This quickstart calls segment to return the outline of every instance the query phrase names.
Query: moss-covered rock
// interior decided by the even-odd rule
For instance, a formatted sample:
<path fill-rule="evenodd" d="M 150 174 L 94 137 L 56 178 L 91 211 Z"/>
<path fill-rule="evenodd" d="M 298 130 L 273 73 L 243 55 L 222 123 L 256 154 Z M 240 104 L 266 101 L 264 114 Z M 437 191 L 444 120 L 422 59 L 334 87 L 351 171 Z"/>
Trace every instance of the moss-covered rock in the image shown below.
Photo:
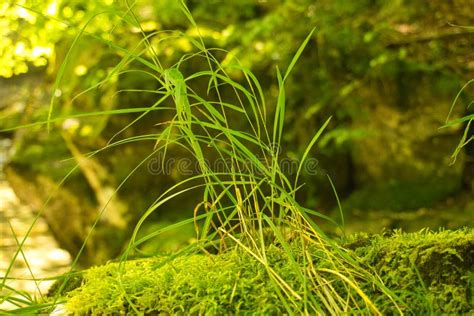
<path fill-rule="evenodd" d="M 142 312 L 146 314 L 279 314 L 286 310 L 264 266 L 252 257 L 237 250 L 218 255 L 204 255 L 196 254 L 174 258 L 167 256 L 109 264 L 86 270 L 82 285 L 67 294 L 66 310 L 79 314 L 113 314 Z M 393 293 L 401 311 L 411 314 L 446 313 L 456 314 L 474 312 L 473 292 L 474 258 L 474 229 L 466 229 L 457 231 L 442 231 L 435 233 L 427 231 L 411 234 L 396 232 L 390 236 L 355 235 L 341 242 L 353 256 L 358 258 L 361 264 L 371 266 Z M 271 266 L 294 290 L 303 296 L 304 288 L 294 275 L 285 252 L 280 247 L 270 246 L 267 253 Z M 362 287 L 382 313 L 393 313 L 398 311 L 380 292 L 373 289 L 373 283 L 364 283 Z M 302 311 L 305 305 L 301 300 L 300 305 Z M 318 265 L 319 261 L 314 259 L 313 264 Z"/>
<path fill-rule="evenodd" d="M 266 269 L 254 259 L 247 255 L 233 251 L 222 255 L 191 255 L 171 259 L 167 257 L 158 257 L 150 259 L 129 261 L 121 267 L 118 263 L 92 268 L 86 272 L 82 286 L 69 293 L 66 310 L 81 314 L 108 314 L 131 313 L 138 311 L 151 314 L 200 314 L 221 315 L 229 313 L 234 314 L 278 314 L 285 311 L 277 292 L 268 277 Z M 268 253 L 275 261 L 281 254 L 281 249 L 273 248 Z M 289 276 L 289 269 L 281 266 L 277 269 L 284 275 Z M 288 280 L 291 285 L 298 288 L 295 280 Z"/>
<path fill-rule="evenodd" d="M 352 248 L 364 263 L 374 268 L 386 285 L 397 293 L 412 313 L 416 314 L 443 313 L 466 313 L 474 311 L 473 291 L 474 287 L 474 232 L 471 228 L 457 231 L 440 231 L 436 233 L 425 230 L 418 233 L 403 233 L 397 230 L 390 237 L 378 235 L 372 236 L 361 234 L 345 247 Z"/>

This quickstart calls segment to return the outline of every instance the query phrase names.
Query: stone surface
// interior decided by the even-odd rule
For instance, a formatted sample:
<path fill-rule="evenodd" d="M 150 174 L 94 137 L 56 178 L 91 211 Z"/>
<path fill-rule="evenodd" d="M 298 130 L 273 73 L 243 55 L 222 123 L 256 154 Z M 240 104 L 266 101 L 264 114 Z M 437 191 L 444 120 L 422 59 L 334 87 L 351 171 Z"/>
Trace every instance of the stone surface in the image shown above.
<path fill-rule="evenodd" d="M 40 279 L 57 276 L 68 271 L 71 260 L 69 253 L 60 247 L 53 237 L 45 221 L 42 217 L 37 218 L 30 208 L 20 203 L 13 191 L 5 181 L 0 181 L 0 283 L 6 278 L 5 284 L 17 290 L 22 290 L 34 297 L 41 297 L 46 295 L 48 289 L 54 281 Z M 0 309 L 7 309 L 14 306 L 8 302 L 0 302 Z M 22 243 L 28 233 L 28 237 L 22 246 L 22 250 L 16 257 L 19 243 Z M 10 293 L 8 289 L 0 287 L 0 295 L 4 296 Z"/>

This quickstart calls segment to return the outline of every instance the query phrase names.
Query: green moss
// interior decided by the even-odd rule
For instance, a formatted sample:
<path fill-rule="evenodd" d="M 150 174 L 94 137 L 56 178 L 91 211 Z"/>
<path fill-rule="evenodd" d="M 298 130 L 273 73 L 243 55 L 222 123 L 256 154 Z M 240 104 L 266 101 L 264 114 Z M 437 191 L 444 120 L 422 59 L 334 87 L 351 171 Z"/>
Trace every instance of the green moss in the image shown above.
<path fill-rule="evenodd" d="M 466 313 L 474 311 L 474 304 L 472 296 L 473 284 L 471 280 L 474 272 L 474 229 L 463 229 L 456 231 L 440 231 L 435 233 L 425 230 L 418 233 L 404 233 L 397 231 L 390 236 L 382 236 L 378 235 L 370 236 L 363 234 L 351 237 L 351 241 L 346 243 L 346 247 L 353 249 L 354 253 L 360 257 L 363 262 L 374 268 L 387 286 L 397 292 L 404 302 L 409 311 L 417 314 L 434 312 L 439 313 Z M 378 293 L 372 293 L 375 297 Z"/>
<path fill-rule="evenodd" d="M 161 313 L 168 314 L 279 314 L 285 312 L 285 308 L 264 266 L 243 252 L 231 251 L 220 255 L 196 255 L 183 256 L 172 259 L 165 256 L 126 262 L 122 267 L 117 262 L 86 270 L 82 285 L 67 294 L 66 310 L 79 314 L 112 314 L 142 312 L 149 314 Z M 466 229 L 457 231 L 423 232 L 411 234 L 396 232 L 390 236 L 353 235 L 342 242 L 349 252 L 358 257 L 361 263 L 373 267 L 387 286 L 397 295 L 400 308 L 405 312 L 417 314 L 440 313 L 466 313 L 474 311 L 472 299 L 474 251 L 474 229 Z M 297 292 L 303 295 L 304 287 L 295 276 L 285 252 L 277 246 L 270 246 L 267 254 L 272 267 Z M 362 285 L 366 292 L 384 314 L 394 312 L 394 307 L 380 292 L 373 289 L 373 284 L 366 283 Z M 344 292 L 344 286 L 335 282 L 334 287 Z M 314 265 L 324 265 L 324 260 L 313 260 Z M 301 301 L 298 306 L 303 310 L 304 306 Z M 315 252 L 314 259 L 322 254 Z"/>
<path fill-rule="evenodd" d="M 115 314 L 121 312 L 127 313 L 136 310 L 147 313 L 163 313 L 167 314 L 186 313 L 210 314 L 247 313 L 273 314 L 284 312 L 284 307 L 279 303 L 279 298 L 273 286 L 268 280 L 267 272 L 263 266 L 247 255 L 240 255 L 234 251 L 220 255 L 194 255 L 179 257 L 169 261 L 167 257 L 128 261 L 121 272 L 119 263 L 113 263 L 89 269 L 85 275 L 83 285 L 70 293 L 66 306 L 68 311 L 83 314 Z M 271 248 L 269 253 L 275 261 L 281 254 L 281 249 Z M 285 273 L 285 267 L 281 267 L 281 272 Z"/>

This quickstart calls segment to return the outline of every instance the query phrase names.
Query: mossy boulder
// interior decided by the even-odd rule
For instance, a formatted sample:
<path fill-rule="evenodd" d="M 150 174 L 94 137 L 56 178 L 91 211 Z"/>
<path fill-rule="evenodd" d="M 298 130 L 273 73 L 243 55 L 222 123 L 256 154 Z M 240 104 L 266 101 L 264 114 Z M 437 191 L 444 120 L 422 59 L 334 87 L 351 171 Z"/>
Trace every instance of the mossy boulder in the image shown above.
<path fill-rule="evenodd" d="M 440 231 L 436 233 L 426 230 L 416 233 L 403 233 L 397 230 L 390 236 L 373 235 L 360 235 L 352 242 L 345 246 L 354 249 L 354 253 L 365 263 L 370 266 L 378 273 L 385 284 L 396 292 L 413 314 L 454 314 L 474 312 L 474 298 L 473 294 L 474 286 L 474 229 L 464 229 L 456 231 Z"/>
<path fill-rule="evenodd" d="M 175 257 L 165 256 L 109 264 L 92 268 L 84 272 L 82 284 L 66 294 L 65 310 L 78 314 L 118 314 L 123 313 L 168 314 L 205 314 L 210 315 L 233 314 L 275 314 L 284 313 L 286 309 L 264 266 L 246 253 L 235 250 L 220 255 L 204 255 L 198 254 Z M 422 232 L 410 234 L 397 232 L 389 236 L 355 235 L 340 241 L 349 253 L 368 269 L 372 269 L 392 292 L 400 310 L 390 303 L 379 291 L 375 291 L 372 282 L 363 283 L 361 287 L 384 315 L 400 311 L 410 314 L 446 313 L 455 314 L 474 312 L 473 292 L 474 260 L 474 229 L 464 229 L 458 231 Z M 304 291 L 290 266 L 288 255 L 277 245 L 269 247 L 267 254 L 272 267 L 295 291 Z M 304 304 L 302 300 L 300 306 L 303 312 Z M 318 265 L 318 260 L 312 263 Z"/>
<path fill-rule="evenodd" d="M 86 270 L 82 285 L 67 294 L 66 311 L 78 314 L 124 314 L 138 312 L 149 314 L 206 314 L 210 315 L 237 314 L 279 314 L 285 311 L 275 287 L 270 281 L 265 267 L 246 254 L 233 251 L 219 255 L 204 255 L 198 254 L 174 258 L 166 257 L 157 257 L 149 259 L 128 261 L 122 266 L 118 263 L 112 263 Z M 281 256 L 281 249 L 271 248 L 268 253 L 273 260 L 283 262 L 277 259 Z M 282 265 L 278 267 L 279 272 L 290 277 L 290 267 Z M 296 282 L 289 279 L 289 284 L 297 288 Z"/>

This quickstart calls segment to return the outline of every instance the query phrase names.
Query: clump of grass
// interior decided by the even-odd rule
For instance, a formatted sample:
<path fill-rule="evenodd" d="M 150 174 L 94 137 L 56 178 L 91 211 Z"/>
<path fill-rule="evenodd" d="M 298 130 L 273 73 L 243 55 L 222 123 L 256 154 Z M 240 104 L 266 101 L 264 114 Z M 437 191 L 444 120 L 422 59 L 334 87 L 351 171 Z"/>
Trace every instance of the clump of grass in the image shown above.
<path fill-rule="evenodd" d="M 195 52 L 185 55 L 174 65 L 164 69 L 149 40 L 157 33 L 143 35 L 143 40 L 132 50 L 107 42 L 109 46 L 125 54 L 121 62 L 112 70 L 107 78 L 84 93 L 105 84 L 114 77 L 131 71 L 130 67 L 136 62 L 147 69 L 139 71 L 155 79 L 161 86 L 155 93 L 161 96 L 153 105 L 142 110 L 142 114 L 114 136 L 106 146 L 88 155 L 89 157 L 127 143 L 145 141 L 155 142 L 155 150 L 139 164 L 119 186 L 116 193 L 132 174 L 151 157 L 162 151 L 165 158 L 171 145 L 183 148 L 197 161 L 200 173 L 177 183 L 161 194 L 139 219 L 115 274 L 114 293 L 118 293 L 109 308 L 118 313 L 126 305 L 128 311 L 142 313 L 152 298 L 146 292 L 159 281 L 145 279 L 137 283 L 130 283 L 130 266 L 137 268 L 140 263 L 127 261 L 131 254 L 140 253 L 140 245 L 157 237 L 164 231 L 178 228 L 190 222 L 195 222 L 197 242 L 161 262 L 162 275 L 153 275 L 163 283 L 176 266 L 183 268 L 191 264 L 200 268 L 208 281 L 220 275 L 208 265 L 214 260 L 224 264 L 229 257 L 233 258 L 226 276 L 238 287 L 239 274 L 245 273 L 234 262 L 243 262 L 258 271 L 254 282 L 266 278 L 265 289 L 269 301 L 280 304 L 270 309 L 276 312 L 326 313 L 337 314 L 355 312 L 380 314 L 378 307 L 363 290 L 361 284 L 372 284 L 397 311 L 396 296 L 386 288 L 373 271 L 361 264 L 347 251 L 324 234 L 312 218 L 324 215 L 305 208 L 296 201 L 295 193 L 302 187 L 298 181 L 311 150 L 330 121 L 330 117 L 315 134 L 302 156 L 296 174 L 289 178 L 280 168 L 280 152 L 272 149 L 281 144 L 286 106 L 285 86 L 296 63 L 312 36 L 312 30 L 302 44 L 284 73 L 276 69 L 279 92 L 275 107 L 268 107 L 260 81 L 234 58 L 234 62 L 224 65 L 212 54 L 215 50 L 207 49 L 202 39 L 180 34 L 195 47 Z M 178 199 L 188 191 L 202 192 L 202 202 L 196 206 L 193 218 L 143 236 L 139 234 L 144 223 L 171 199 Z M 166 101 L 174 105 L 174 114 L 171 120 L 156 123 L 162 128 L 159 133 L 119 139 L 121 133 L 152 111 L 169 111 Z M 189 301 L 196 300 L 201 291 L 213 291 L 217 283 L 203 281 L 196 291 L 187 294 L 179 289 L 174 293 Z M 185 76 L 182 70 L 186 63 L 202 58 L 208 68 Z M 235 293 L 224 299 L 233 305 L 246 304 L 246 287 L 235 288 Z M 202 304 L 186 305 L 178 307 L 159 307 L 164 311 L 201 312 Z M 208 90 L 206 95 L 199 95 L 190 88 L 195 81 L 207 82 Z M 215 156 L 225 162 L 224 171 L 215 172 L 209 162 Z M 125 22 L 141 27 L 130 6 Z M 58 118 L 53 118 L 54 95 L 46 123 L 50 128 Z M 186 6 L 181 2 L 183 12 L 195 29 L 199 29 Z M 227 74 L 231 71 L 240 73 L 244 82 L 237 82 Z M 56 89 L 60 86 L 65 67 L 61 67 L 55 85 Z M 120 112 L 111 110 L 88 115 L 113 115 Z M 67 275 L 57 293 L 62 292 L 68 281 Z M 214 257 L 208 253 L 213 247 L 220 255 Z M 161 292 L 160 303 L 166 302 L 166 292 Z M 84 33 L 82 28 L 73 43 L 77 42 Z M 73 263 L 73 269 L 83 250 L 84 245 Z M 111 293 L 100 288 L 96 295 Z M 123 110 L 119 113 L 136 112 L 136 109 Z M 105 206 L 90 231 L 97 225 Z M 238 125 L 229 118 L 239 117 Z M 136 292 L 145 294 L 138 300 Z M 287 229 L 292 232 L 290 239 L 286 233 Z M 53 300 L 59 303 L 59 293 Z M 283 259 L 275 261 L 275 254 Z M 224 99 L 231 91 L 232 97 Z M 144 297 L 146 304 L 140 301 Z"/>

